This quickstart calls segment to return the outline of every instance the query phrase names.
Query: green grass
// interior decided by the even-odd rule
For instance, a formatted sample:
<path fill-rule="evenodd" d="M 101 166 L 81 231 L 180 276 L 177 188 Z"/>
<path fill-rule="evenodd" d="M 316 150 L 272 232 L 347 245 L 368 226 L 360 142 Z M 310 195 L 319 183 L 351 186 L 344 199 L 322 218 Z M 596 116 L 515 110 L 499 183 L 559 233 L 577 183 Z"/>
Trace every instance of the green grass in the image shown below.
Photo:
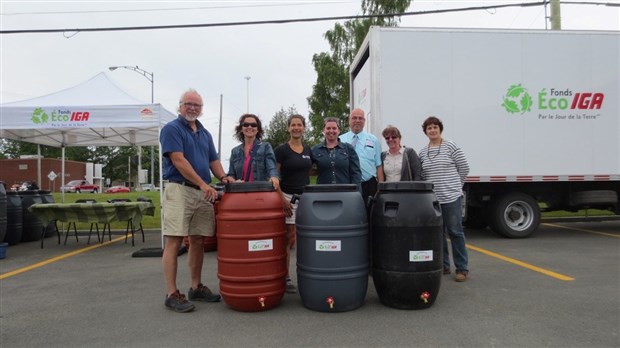
<path fill-rule="evenodd" d="M 142 220 L 142 225 L 144 229 L 160 229 L 161 227 L 160 221 L 161 215 L 160 193 L 156 191 L 150 191 L 148 192 L 136 192 L 112 194 L 99 193 L 95 194 L 91 193 L 65 193 L 65 199 L 64 203 L 75 203 L 76 200 L 81 199 L 93 199 L 99 202 L 103 203 L 110 199 L 119 198 L 125 198 L 129 199 L 133 202 L 137 201 L 137 197 L 145 197 L 151 199 L 155 207 L 155 212 L 154 216 L 143 215 Z M 126 222 L 113 222 L 111 225 L 111 229 L 126 229 Z M 90 223 L 78 223 L 76 227 L 80 230 L 90 229 Z M 53 193 L 54 198 L 57 203 L 61 203 L 61 193 Z"/>
<path fill-rule="evenodd" d="M 555 217 L 553 218 L 562 217 L 584 217 L 603 216 L 614 215 L 614 213 L 610 211 L 606 210 L 588 209 L 584 209 L 576 212 L 562 211 L 541 212 L 541 217 L 545 218 L 546 217 Z"/>
<path fill-rule="evenodd" d="M 538 203 L 541 210 L 541 218 L 549 218 L 572 217 L 585 217 L 615 215 L 612 211 L 605 210 L 591 209 L 582 209 L 575 212 L 565 211 L 550 211 L 548 212 L 544 211 L 547 207 L 547 203 Z"/>

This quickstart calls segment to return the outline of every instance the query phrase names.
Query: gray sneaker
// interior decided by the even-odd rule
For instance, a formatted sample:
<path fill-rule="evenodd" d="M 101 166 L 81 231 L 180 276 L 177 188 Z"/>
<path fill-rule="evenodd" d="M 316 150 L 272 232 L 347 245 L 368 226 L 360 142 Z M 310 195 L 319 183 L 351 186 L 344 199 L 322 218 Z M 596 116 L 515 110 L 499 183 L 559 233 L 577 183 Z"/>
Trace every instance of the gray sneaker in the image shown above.
<path fill-rule="evenodd" d="M 195 308 L 194 304 L 193 304 L 186 299 L 185 295 L 180 293 L 177 289 L 176 292 L 166 297 L 165 302 L 166 307 L 177 312 L 183 313 L 193 311 Z"/>
<path fill-rule="evenodd" d="M 188 292 L 188 299 L 196 301 L 214 302 L 218 302 L 221 300 L 221 296 L 218 294 L 213 294 L 209 288 L 200 283 L 196 289 L 190 288 Z"/>

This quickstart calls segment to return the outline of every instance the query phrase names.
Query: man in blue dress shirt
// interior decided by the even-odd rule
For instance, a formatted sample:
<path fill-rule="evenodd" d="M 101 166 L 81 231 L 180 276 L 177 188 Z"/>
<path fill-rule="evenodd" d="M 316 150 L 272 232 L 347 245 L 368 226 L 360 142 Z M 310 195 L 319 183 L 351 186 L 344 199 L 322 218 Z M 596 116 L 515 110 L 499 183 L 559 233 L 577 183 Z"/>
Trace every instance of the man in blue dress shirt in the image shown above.
<path fill-rule="evenodd" d="M 384 182 L 383 173 L 381 169 L 381 146 L 377 137 L 369 133 L 364 131 L 365 121 L 365 115 L 362 109 L 356 108 L 350 112 L 349 123 L 350 131 L 340 136 L 340 140 L 344 142 L 349 143 L 354 147 L 359 159 L 362 175 L 361 180 L 362 196 L 366 202 L 369 196 L 374 196 L 377 190 L 377 182 Z"/>

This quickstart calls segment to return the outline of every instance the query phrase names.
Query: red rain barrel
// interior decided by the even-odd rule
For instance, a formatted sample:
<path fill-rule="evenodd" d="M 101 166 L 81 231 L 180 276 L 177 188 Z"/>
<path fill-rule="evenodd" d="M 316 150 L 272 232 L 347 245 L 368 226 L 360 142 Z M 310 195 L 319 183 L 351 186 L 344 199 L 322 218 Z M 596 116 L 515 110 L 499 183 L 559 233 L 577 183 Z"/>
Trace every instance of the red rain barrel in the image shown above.
<path fill-rule="evenodd" d="M 379 183 L 377 193 L 374 198 L 371 210 L 372 260 L 373 282 L 380 300 L 384 305 L 401 309 L 424 309 L 432 306 L 436 299 L 440 288 L 442 273 L 443 247 L 443 223 L 440 205 L 433 190 L 433 183 L 418 181 L 416 182 L 391 182 Z"/>
<path fill-rule="evenodd" d="M 265 182 L 253 182 L 249 183 L 233 183 L 227 184 L 219 206 L 217 217 L 218 269 L 218 276 L 220 280 L 220 292 L 227 305 L 233 309 L 247 312 L 268 310 L 280 304 L 285 291 L 285 278 L 287 273 L 285 216 L 280 194 L 275 191 L 271 183 Z"/>

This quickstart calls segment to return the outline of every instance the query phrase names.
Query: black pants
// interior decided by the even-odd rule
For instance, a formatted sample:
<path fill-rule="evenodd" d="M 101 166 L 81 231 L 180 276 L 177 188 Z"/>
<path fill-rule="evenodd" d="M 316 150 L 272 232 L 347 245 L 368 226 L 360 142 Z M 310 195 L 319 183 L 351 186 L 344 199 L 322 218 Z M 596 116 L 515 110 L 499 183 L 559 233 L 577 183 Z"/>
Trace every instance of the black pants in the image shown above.
<path fill-rule="evenodd" d="M 367 181 L 362 182 L 361 184 L 362 192 L 362 196 L 366 205 L 367 201 L 368 203 L 368 198 L 369 196 L 374 197 L 378 187 L 377 178 L 373 177 Z M 368 207 L 367 208 L 367 212 L 369 212 Z"/>
<path fill-rule="evenodd" d="M 366 205 L 366 209 L 369 226 L 368 251 L 369 266 L 369 270 L 373 269 L 372 268 L 372 238 L 370 225 L 371 221 L 370 211 L 370 207 L 368 204 L 368 197 L 374 197 L 378 187 L 377 179 L 373 177 L 369 180 L 361 183 L 362 192 L 362 196 Z"/>

